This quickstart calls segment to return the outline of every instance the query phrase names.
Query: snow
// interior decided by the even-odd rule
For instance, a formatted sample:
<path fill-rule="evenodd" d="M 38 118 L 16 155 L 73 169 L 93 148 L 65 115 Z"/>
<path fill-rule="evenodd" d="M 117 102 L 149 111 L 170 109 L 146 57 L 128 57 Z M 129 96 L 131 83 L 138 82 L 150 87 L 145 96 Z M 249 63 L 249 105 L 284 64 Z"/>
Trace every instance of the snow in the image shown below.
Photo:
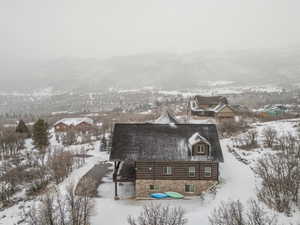
<path fill-rule="evenodd" d="M 82 177 L 91 169 L 97 164 L 108 160 L 109 156 L 108 152 L 100 152 L 99 150 L 100 140 L 92 143 L 79 145 L 74 145 L 65 147 L 66 150 L 74 152 L 79 152 L 82 148 L 86 150 L 89 149 L 88 153 L 90 157 L 87 157 L 85 164 L 81 167 L 75 170 L 61 183 L 56 187 L 63 193 L 64 193 L 68 185 L 72 184 L 76 185 L 79 181 L 81 177 Z M 27 201 L 22 201 L 15 205 L 2 211 L 0 209 L 0 225 L 13 225 L 18 223 L 22 219 L 23 209 L 30 207 L 34 202 L 32 199 Z M 35 157 L 39 152 L 33 148 L 35 147 L 32 144 L 32 139 L 25 139 L 25 149 L 23 150 L 23 154 L 26 155 L 26 153 L 31 154 L 31 157 Z M 54 151 L 57 147 L 63 147 L 62 145 L 56 142 L 54 133 L 54 129 L 50 129 L 50 133 L 52 136 L 50 139 L 50 145 Z M 25 188 L 21 191 L 16 193 L 12 198 L 21 199 L 25 199 Z M 4 183 L 0 183 L 0 189 L 2 184 L 3 186 Z M 38 198 L 34 199 L 37 200 Z"/>
<path fill-rule="evenodd" d="M 157 124 L 168 124 L 173 127 L 177 127 L 176 126 L 175 124 L 178 124 L 178 121 L 176 121 L 175 117 L 174 117 L 167 111 L 165 112 L 157 119 L 152 122 L 152 123 Z"/>
<path fill-rule="evenodd" d="M 186 216 L 189 220 L 187 225 L 198 225 L 200 220 L 202 225 L 208 225 L 208 216 L 215 206 L 217 206 L 221 201 L 225 201 L 232 198 L 241 200 L 241 201 L 246 203 L 251 198 L 255 198 L 255 179 L 253 173 L 249 167 L 239 162 L 226 150 L 226 146 L 231 143 L 229 139 L 222 141 L 222 146 L 224 150 L 225 163 L 220 165 L 221 167 L 221 184 L 218 186 L 216 196 L 212 193 L 206 194 L 204 198 L 196 197 L 186 200 L 164 200 L 160 201 L 156 200 L 151 201 L 151 202 L 160 203 L 165 205 L 180 206 L 184 208 L 187 212 Z M 91 225 L 99 224 L 99 222 L 109 223 L 111 225 L 125 225 L 128 215 L 138 215 L 142 209 L 142 205 L 150 203 L 149 201 L 121 200 L 117 201 L 113 200 L 114 184 L 109 176 L 104 179 L 104 184 L 100 186 L 98 192 L 101 197 L 100 199 L 96 199 L 96 206 L 95 211 L 98 213 L 92 217 Z M 128 184 L 124 186 L 119 186 L 120 192 L 124 192 L 124 188 L 132 190 Z M 118 216 L 114 216 L 116 211 L 118 212 Z"/>
<path fill-rule="evenodd" d="M 189 120 L 189 123 L 194 124 L 216 124 L 216 120 L 214 118 L 210 118 L 208 119 L 201 119 L 203 120 L 199 119 L 193 119 Z"/>
<path fill-rule="evenodd" d="M 206 85 L 200 89 L 196 89 L 189 91 L 166 91 L 162 90 L 158 92 L 158 93 L 166 95 L 181 95 L 184 97 L 189 97 L 197 95 L 213 96 L 218 95 L 235 94 L 239 94 L 247 92 L 265 92 L 269 93 L 276 92 L 282 92 L 283 88 L 268 84 L 264 85 L 258 85 L 240 86 L 233 84 L 232 85 L 232 86 L 227 85 L 222 85 L 208 86 Z"/>
<path fill-rule="evenodd" d="M 221 80 L 219 81 L 209 81 L 206 83 L 210 86 L 223 86 L 233 84 L 235 83 L 235 81 L 231 81 Z"/>
<path fill-rule="evenodd" d="M 259 183 L 250 167 L 237 160 L 228 150 L 228 146 L 232 146 L 232 141 L 229 139 L 223 139 L 221 142 L 225 162 L 220 164 L 220 170 L 221 174 L 220 183 L 217 187 L 216 193 L 207 193 L 201 197 L 196 197 L 186 200 L 164 200 L 142 201 L 138 201 L 131 199 L 125 199 L 117 201 L 113 200 L 114 192 L 114 184 L 111 178 L 111 174 L 102 180 L 105 182 L 99 187 L 98 192 L 101 198 L 95 200 L 95 213 L 92 217 L 91 224 L 96 225 L 100 223 L 104 223 L 112 225 L 121 225 L 125 224 L 129 215 L 137 216 L 141 211 L 143 205 L 151 203 L 160 203 L 164 205 L 178 206 L 183 207 L 186 212 L 186 216 L 188 219 L 188 225 L 198 225 L 200 220 L 202 225 L 209 225 L 208 216 L 212 213 L 213 209 L 219 205 L 222 201 L 235 200 L 240 200 L 244 205 L 251 199 L 256 199 L 256 188 Z M 268 126 L 274 126 L 282 133 L 291 132 L 295 131 L 294 125 L 300 121 L 298 120 L 286 120 L 282 121 L 277 121 L 260 124 L 255 124 L 255 129 L 261 130 Z M 124 184 L 118 188 L 120 196 L 125 198 L 132 197 L 134 192 L 134 188 L 132 184 Z M 300 221 L 300 214 L 298 210 L 292 217 L 287 217 L 283 214 L 279 214 L 278 219 L 283 224 L 295 223 Z M 261 155 L 254 153 L 251 155 L 253 160 Z M 263 204 L 261 205 L 268 211 L 274 213 Z M 126 192 L 126 196 L 122 194 Z M 115 216 L 117 211 L 117 216 Z"/>
<path fill-rule="evenodd" d="M 188 225 L 198 225 L 200 220 L 202 225 L 209 225 L 208 217 L 214 208 L 218 206 L 223 201 L 239 199 L 242 203 L 246 204 L 249 199 L 256 199 L 256 188 L 259 183 L 251 169 L 251 165 L 246 165 L 236 159 L 228 150 L 228 146 L 231 147 L 233 143 L 231 139 L 223 139 L 221 142 L 225 162 L 220 164 L 220 184 L 218 185 L 215 193 L 206 193 L 200 197 L 193 197 L 186 200 L 164 200 L 142 201 L 137 201 L 131 198 L 134 196 L 134 186 L 130 183 L 124 183 L 119 186 L 119 193 L 122 200 L 116 201 L 113 199 L 114 195 L 114 184 L 112 181 L 112 173 L 108 174 L 102 181 L 104 182 L 98 189 L 99 198 L 95 198 L 95 209 L 91 219 L 91 225 L 105 224 L 114 225 L 125 225 L 129 215 L 137 216 L 141 211 L 143 205 L 151 203 L 160 203 L 164 205 L 180 206 L 185 209 L 188 220 Z M 108 160 L 108 154 L 105 152 L 98 152 L 100 143 L 98 140 L 89 154 L 93 156 L 86 159 L 86 164 L 82 167 L 73 171 L 67 179 L 58 186 L 62 192 L 70 182 L 76 183 L 95 165 L 100 162 Z M 296 134 L 296 130 L 295 125 L 299 123 L 299 119 L 274 121 L 270 122 L 253 124 L 253 129 L 257 129 L 260 135 L 259 142 L 262 141 L 261 133 L 264 128 L 269 127 L 274 127 L 282 135 L 287 133 Z M 33 203 L 29 201 L 20 203 L 12 207 L 0 212 L 0 225 L 13 225 L 20 221 L 20 216 L 22 212 L 22 207 L 27 207 Z M 282 214 L 279 215 L 279 221 L 283 224 L 288 224 L 292 222 L 295 224 L 300 221 L 300 214 L 298 210 L 293 216 L 288 218 Z M 239 150 L 239 152 L 252 161 L 255 161 L 261 154 L 261 149 L 258 149 L 253 152 L 248 152 Z M 32 147 L 30 138 L 26 142 L 26 146 L 29 151 Z M 54 137 L 50 142 L 54 145 Z M 71 146 L 75 151 L 76 146 Z M 82 144 L 76 147 L 81 148 Z"/>
<path fill-rule="evenodd" d="M 95 148 L 96 150 L 95 150 L 91 153 L 92 157 L 87 158 L 86 161 L 85 165 L 76 170 L 73 171 L 69 177 L 60 184 L 59 185 L 60 190 L 63 192 L 65 191 L 67 186 L 72 183 L 76 188 L 76 186 L 81 178 L 97 164 L 101 162 L 106 161 L 108 160 L 109 156 L 107 152 L 102 152 L 98 151 L 99 148 Z"/>
<path fill-rule="evenodd" d="M 198 133 L 195 133 L 192 137 L 188 138 L 190 139 L 188 140 L 190 145 L 192 146 L 199 142 L 203 142 L 209 145 L 210 145 L 210 144 L 207 139 L 202 136 L 197 132 Z"/>
<path fill-rule="evenodd" d="M 76 126 L 84 122 L 86 123 L 93 124 L 93 120 L 92 119 L 83 117 L 84 118 L 65 118 L 55 123 L 55 125 L 62 123 L 67 125 L 69 126 L 73 125 L 71 126 Z"/>

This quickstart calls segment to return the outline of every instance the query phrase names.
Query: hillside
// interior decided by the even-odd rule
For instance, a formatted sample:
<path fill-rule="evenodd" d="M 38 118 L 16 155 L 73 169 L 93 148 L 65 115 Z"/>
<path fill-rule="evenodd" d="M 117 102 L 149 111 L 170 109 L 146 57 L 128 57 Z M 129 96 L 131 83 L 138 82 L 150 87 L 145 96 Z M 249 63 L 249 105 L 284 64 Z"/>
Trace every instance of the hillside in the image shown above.
<path fill-rule="evenodd" d="M 127 89 L 149 86 L 166 89 L 179 89 L 200 87 L 208 81 L 216 81 L 223 80 L 232 81 L 238 84 L 274 84 L 289 85 L 296 82 L 300 82 L 300 50 L 296 49 L 292 50 L 262 50 L 258 51 L 250 50 L 230 52 L 221 52 L 205 51 L 187 54 L 158 54 L 136 55 L 120 57 L 114 57 L 106 60 L 92 59 L 71 58 L 59 59 L 47 61 L 17 61 L 19 62 L 2 61 L 0 73 L 7 76 L 0 76 L 0 87 L 2 91 L 29 91 L 48 87 L 52 87 L 56 90 L 78 90 L 85 91 L 106 90 L 112 87 Z"/>

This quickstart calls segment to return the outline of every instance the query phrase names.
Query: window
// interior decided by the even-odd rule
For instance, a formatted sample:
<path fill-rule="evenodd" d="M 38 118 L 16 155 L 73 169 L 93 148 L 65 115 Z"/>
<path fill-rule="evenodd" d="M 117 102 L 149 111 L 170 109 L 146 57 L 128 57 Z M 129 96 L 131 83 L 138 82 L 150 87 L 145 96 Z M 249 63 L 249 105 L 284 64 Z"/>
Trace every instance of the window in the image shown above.
<path fill-rule="evenodd" d="M 172 175 L 172 167 L 164 167 L 163 170 L 163 174 L 166 175 Z"/>
<path fill-rule="evenodd" d="M 195 177 L 196 176 L 196 172 L 195 167 L 189 167 L 188 170 L 188 176 L 191 177 Z"/>
<path fill-rule="evenodd" d="M 157 185 L 149 185 L 149 190 L 152 191 L 158 191 L 159 190 L 159 186 Z"/>
<path fill-rule="evenodd" d="M 199 154 L 204 154 L 205 152 L 205 145 L 201 144 L 199 146 L 198 144 L 198 149 L 197 150 Z"/>
<path fill-rule="evenodd" d="M 194 193 L 195 191 L 195 185 L 193 184 L 186 184 L 185 187 L 185 192 L 190 193 Z"/>
<path fill-rule="evenodd" d="M 211 167 L 204 167 L 204 177 L 211 177 L 212 173 L 212 171 Z"/>

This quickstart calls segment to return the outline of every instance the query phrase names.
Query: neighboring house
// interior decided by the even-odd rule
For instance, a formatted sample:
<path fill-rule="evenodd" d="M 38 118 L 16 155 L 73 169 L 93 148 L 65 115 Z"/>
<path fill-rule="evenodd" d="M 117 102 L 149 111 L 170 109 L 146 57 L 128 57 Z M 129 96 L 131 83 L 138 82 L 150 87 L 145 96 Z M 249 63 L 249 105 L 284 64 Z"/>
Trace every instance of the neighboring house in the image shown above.
<path fill-rule="evenodd" d="M 214 118 L 218 121 L 230 120 L 234 120 L 236 115 L 235 111 L 228 103 L 228 101 L 226 97 L 220 96 L 201 96 L 197 95 L 190 99 L 189 106 L 189 112 L 192 119 L 205 119 Z"/>
<path fill-rule="evenodd" d="M 91 130 L 94 126 L 94 122 L 92 119 L 88 118 L 65 118 L 61 120 L 60 120 L 54 124 L 54 128 L 56 132 L 65 132 L 69 130 L 84 131 Z"/>
<path fill-rule="evenodd" d="M 287 107 L 287 106 L 279 104 L 274 104 L 276 105 L 268 105 L 266 106 L 262 109 L 257 110 L 257 115 L 262 118 L 274 117 L 281 116 L 288 112 L 289 111 Z"/>
<path fill-rule="evenodd" d="M 219 179 L 219 163 L 223 161 L 223 157 L 216 126 L 215 124 L 178 124 L 171 115 L 167 114 L 164 118 L 161 118 L 153 123 L 135 124 L 115 124 L 113 135 L 113 140 L 110 160 L 114 162 L 114 173 L 113 177 L 115 184 L 115 197 L 118 198 L 117 182 L 133 182 L 135 185 L 136 198 L 147 198 L 151 193 L 173 191 L 181 193 L 185 195 L 198 195 L 207 190 L 218 183 Z M 163 121 L 163 123 L 158 122 Z"/>

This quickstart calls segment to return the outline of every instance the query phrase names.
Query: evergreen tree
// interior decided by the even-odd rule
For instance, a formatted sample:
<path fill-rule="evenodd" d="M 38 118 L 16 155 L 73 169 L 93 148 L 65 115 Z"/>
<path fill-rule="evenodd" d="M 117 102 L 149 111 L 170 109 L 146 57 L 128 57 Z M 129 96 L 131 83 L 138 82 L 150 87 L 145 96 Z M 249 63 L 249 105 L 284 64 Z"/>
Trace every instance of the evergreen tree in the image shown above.
<path fill-rule="evenodd" d="M 112 135 L 111 133 L 108 137 L 107 144 L 107 151 L 110 152 L 111 152 L 112 146 Z"/>
<path fill-rule="evenodd" d="M 45 150 L 45 149 L 49 144 L 49 139 L 48 124 L 44 120 L 40 119 L 34 124 L 33 129 L 33 135 L 32 133 L 33 144 L 35 147 L 41 151 Z"/>
<path fill-rule="evenodd" d="M 105 134 L 104 134 L 101 140 L 100 145 L 100 151 L 107 151 L 107 141 L 105 137 Z"/>
<path fill-rule="evenodd" d="M 30 133 L 28 128 L 23 120 L 20 120 L 16 128 L 16 132 L 22 134 L 27 135 L 25 136 L 30 137 Z"/>

